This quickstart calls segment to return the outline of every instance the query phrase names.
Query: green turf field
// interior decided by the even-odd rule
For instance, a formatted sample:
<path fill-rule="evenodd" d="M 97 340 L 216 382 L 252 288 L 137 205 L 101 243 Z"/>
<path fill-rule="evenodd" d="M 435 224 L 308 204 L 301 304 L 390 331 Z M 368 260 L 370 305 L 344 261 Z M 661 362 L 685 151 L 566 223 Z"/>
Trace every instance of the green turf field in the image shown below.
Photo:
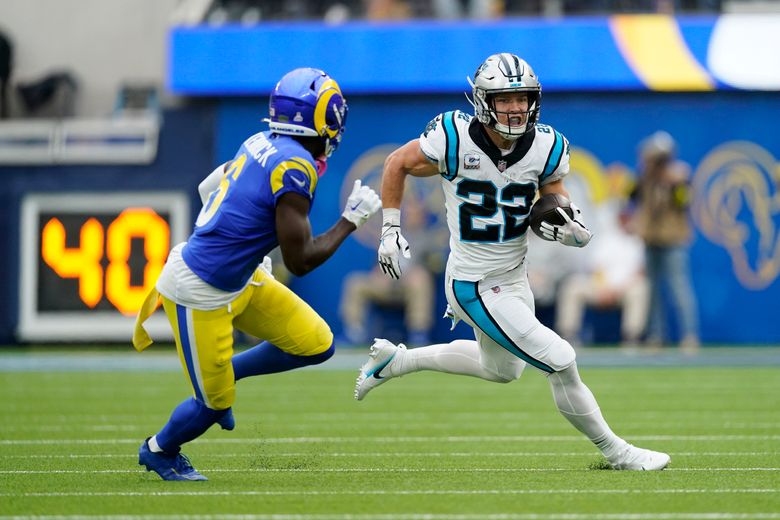
<path fill-rule="evenodd" d="M 456 376 L 421 372 L 391 381 L 359 403 L 352 399 L 353 370 L 308 370 L 241 381 L 234 409 L 238 427 L 232 433 L 214 429 L 185 449 L 196 468 L 211 479 L 207 482 L 165 482 L 137 466 L 137 449 L 143 438 L 157 431 L 187 392 L 182 374 L 170 370 L 54 371 L 0 371 L 0 515 L 35 516 L 121 515 L 135 518 L 174 515 L 268 519 L 539 519 L 701 519 L 780 518 L 780 371 L 779 367 L 585 368 L 580 369 L 615 431 L 637 445 L 670 452 L 673 464 L 662 473 L 604 471 L 597 451 L 556 412 L 544 376 L 529 369 L 517 383 L 502 385 Z"/>

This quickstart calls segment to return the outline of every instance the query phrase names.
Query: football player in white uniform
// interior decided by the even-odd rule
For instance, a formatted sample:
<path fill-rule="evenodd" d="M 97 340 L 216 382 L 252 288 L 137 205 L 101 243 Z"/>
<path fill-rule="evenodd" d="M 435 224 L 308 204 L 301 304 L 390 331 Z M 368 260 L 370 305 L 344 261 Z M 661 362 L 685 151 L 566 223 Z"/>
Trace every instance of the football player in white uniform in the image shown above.
<path fill-rule="evenodd" d="M 542 87 L 530 66 L 516 55 L 505 53 L 489 56 L 477 70 L 471 83 L 476 117 L 457 111 L 443 113 L 430 122 L 421 136 L 396 149 L 385 161 L 381 190 L 384 219 L 378 256 L 384 272 L 395 279 L 401 275 L 401 256 L 409 258 L 411 253 L 402 233 L 400 209 L 406 176 L 428 177 L 438 175 L 445 195 L 451 249 L 446 270 L 446 295 L 452 320 L 464 319 L 474 330 L 476 340 L 461 340 L 409 350 L 383 339 L 376 340 L 356 382 L 355 397 L 361 401 L 369 391 L 395 376 L 426 370 L 474 376 L 503 384 L 518 379 L 528 363 L 547 374 L 556 405 L 565 418 L 597 446 L 613 468 L 629 470 L 661 470 L 671 461 L 669 455 L 632 446 L 613 432 L 607 424 L 591 391 L 580 379 L 572 346 L 535 318 L 533 297 L 528 281 L 524 259 L 527 249 L 528 216 L 536 194 L 559 193 L 568 197 L 562 181 L 569 169 L 569 143 L 559 132 L 538 122 Z M 568 246 L 585 247 L 592 235 L 582 223 L 580 210 L 573 205 L 574 219 L 564 213 L 564 226 L 542 225 L 546 236 Z"/>

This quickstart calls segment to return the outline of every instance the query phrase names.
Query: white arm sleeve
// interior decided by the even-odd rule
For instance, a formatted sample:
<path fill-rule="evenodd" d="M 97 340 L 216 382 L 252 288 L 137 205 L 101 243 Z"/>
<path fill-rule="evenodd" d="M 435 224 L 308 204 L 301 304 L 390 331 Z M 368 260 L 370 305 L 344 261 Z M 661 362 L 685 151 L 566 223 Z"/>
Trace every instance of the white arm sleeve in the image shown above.
<path fill-rule="evenodd" d="M 212 192 L 217 189 L 224 173 L 224 168 L 227 163 L 223 163 L 208 175 L 198 186 L 198 190 L 202 203 L 205 204 Z"/>

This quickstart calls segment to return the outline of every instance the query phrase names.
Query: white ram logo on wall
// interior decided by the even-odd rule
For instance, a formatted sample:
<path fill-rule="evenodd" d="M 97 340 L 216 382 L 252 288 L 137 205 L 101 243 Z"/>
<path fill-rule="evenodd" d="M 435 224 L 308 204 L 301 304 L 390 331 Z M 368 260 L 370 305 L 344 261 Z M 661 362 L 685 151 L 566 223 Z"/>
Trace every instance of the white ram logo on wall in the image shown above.
<path fill-rule="evenodd" d="M 737 278 L 744 287 L 753 290 L 763 290 L 774 282 L 780 271 L 780 239 L 776 222 L 780 214 L 780 166 L 770 153 L 758 145 L 748 142 L 735 141 L 726 143 L 712 150 L 699 165 L 694 176 L 692 216 L 701 232 L 711 241 L 725 248 L 730 255 Z"/>

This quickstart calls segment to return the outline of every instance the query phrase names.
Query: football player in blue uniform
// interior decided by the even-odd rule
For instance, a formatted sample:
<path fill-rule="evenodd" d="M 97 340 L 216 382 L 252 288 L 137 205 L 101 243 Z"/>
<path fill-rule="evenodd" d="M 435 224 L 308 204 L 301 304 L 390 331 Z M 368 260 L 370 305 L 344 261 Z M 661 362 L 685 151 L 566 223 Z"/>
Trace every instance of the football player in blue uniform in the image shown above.
<path fill-rule="evenodd" d="M 324 362 L 334 353 L 333 335 L 328 325 L 308 304 L 272 277 L 264 256 L 279 244 L 286 267 L 296 276 L 307 274 L 328 259 L 352 232 L 382 207 L 378 196 L 372 189 L 356 181 L 341 218 L 326 232 L 313 238 L 309 218 L 319 177 L 324 173 L 327 159 L 341 142 L 348 107 L 337 83 L 320 69 L 300 68 L 286 74 L 270 94 L 268 130 L 247 138 L 232 160 L 217 168 L 198 187 L 204 203 L 188 241 L 173 248 L 154 289 L 146 299 L 138 318 L 132 343 L 141 351 L 153 342 L 142 326 L 161 300 L 174 333 L 180 359 L 194 394 L 179 405 L 161 431 L 143 442 L 139 451 L 139 463 L 166 480 L 206 480 L 180 451 L 181 445 L 200 436 L 215 423 L 230 431 L 235 426 L 231 409 L 235 396 L 235 382 L 249 376 L 279 372 Z M 233 356 L 233 328 L 267 340 L 239 355 Z"/>

